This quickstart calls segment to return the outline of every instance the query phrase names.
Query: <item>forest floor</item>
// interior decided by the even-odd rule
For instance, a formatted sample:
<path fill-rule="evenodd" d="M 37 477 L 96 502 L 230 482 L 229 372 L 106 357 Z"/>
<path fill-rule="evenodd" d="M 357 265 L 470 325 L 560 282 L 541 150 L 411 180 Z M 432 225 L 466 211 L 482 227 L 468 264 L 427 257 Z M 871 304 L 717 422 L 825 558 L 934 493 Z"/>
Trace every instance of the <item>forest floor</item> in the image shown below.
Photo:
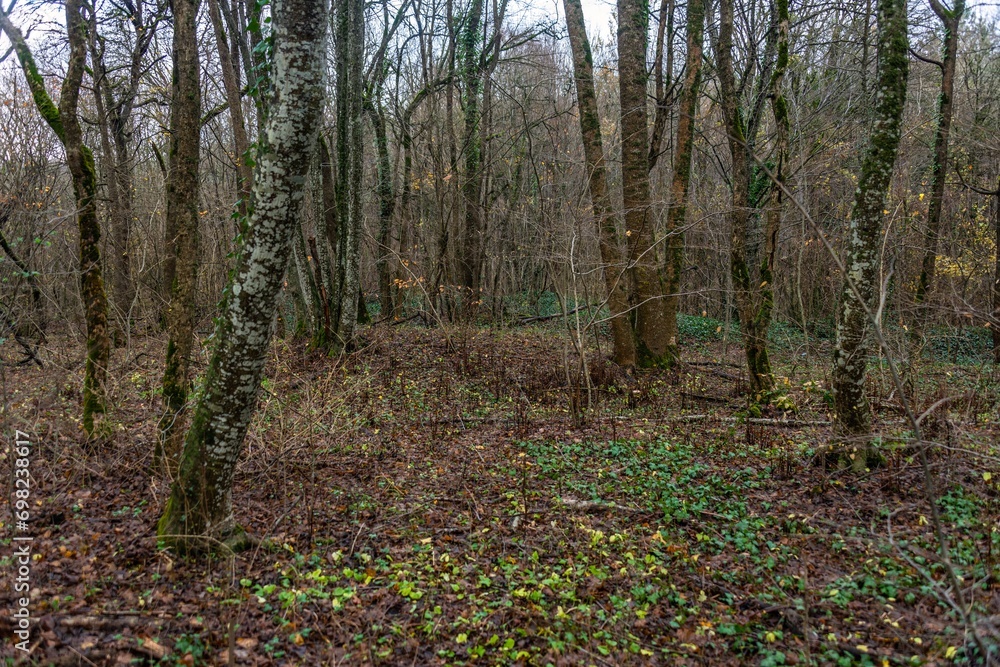
<path fill-rule="evenodd" d="M 234 491 L 235 516 L 260 543 L 235 557 L 183 559 L 157 547 L 155 529 L 169 487 L 149 474 L 156 429 L 163 340 L 149 336 L 117 350 L 111 387 L 117 429 L 109 442 L 88 451 L 78 430 L 83 347 L 54 339 L 44 352 L 47 368 L 6 367 L 2 381 L 8 412 L 5 437 L 18 427 L 33 437 L 32 664 L 297 665 L 437 665 L 452 664 L 653 665 L 937 665 L 976 661 L 972 628 L 991 646 L 991 624 L 1000 612 L 1000 465 L 997 458 L 999 377 L 992 365 L 924 363 L 919 373 L 917 409 L 953 396 L 925 420 L 929 433 L 942 444 L 928 451 L 949 556 L 964 588 L 957 594 L 941 561 L 921 467 L 885 372 L 875 370 L 870 387 L 887 464 L 861 475 L 824 468 L 815 452 L 832 438 L 828 412 L 828 350 L 779 349 L 775 370 L 791 401 L 749 419 L 738 346 L 688 339 L 681 370 L 626 377 L 592 350 L 588 357 L 595 386 L 586 410 L 588 391 L 573 389 L 577 361 L 557 327 L 440 330 L 401 326 L 368 329 L 361 350 L 339 360 L 328 359 L 291 340 L 276 340 Z M 12 646 L 14 594 L 10 575 L 0 590 L 2 653 L 8 663 L 22 656 Z M 0 568 L 13 574 L 15 542 L 3 515 Z M 974 607 L 973 621 L 959 617 L 952 605 L 959 597 Z M 9 475 L 14 455 L 6 442 L 1 467 Z"/>

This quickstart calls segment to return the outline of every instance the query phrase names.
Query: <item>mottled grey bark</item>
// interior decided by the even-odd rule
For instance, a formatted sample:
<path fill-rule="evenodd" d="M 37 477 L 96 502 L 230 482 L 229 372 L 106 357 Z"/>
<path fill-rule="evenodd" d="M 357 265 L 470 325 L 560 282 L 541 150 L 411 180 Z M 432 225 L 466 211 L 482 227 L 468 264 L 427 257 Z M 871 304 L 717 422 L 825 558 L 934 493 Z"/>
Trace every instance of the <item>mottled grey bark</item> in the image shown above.
<path fill-rule="evenodd" d="M 877 0 L 878 54 L 877 98 L 874 123 L 862 164 L 855 200 L 847 230 L 846 275 L 841 292 L 833 372 L 835 419 L 838 432 L 846 438 L 866 438 L 870 431 L 871 411 L 865 392 L 869 349 L 869 318 L 864 308 L 874 311 L 885 201 L 892 175 L 900 138 L 900 130 L 907 89 L 908 48 L 905 0 Z M 874 453 L 868 446 L 846 442 L 843 452 L 855 468 L 863 470 Z"/>
<path fill-rule="evenodd" d="M 166 249 L 174 268 L 169 300 L 165 315 L 168 338 L 162 389 L 164 408 L 160 421 L 160 438 L 154 453 L 154 467 L 171 472 L 175 469 L 180 450 L 185 408 L 191 385 L 190 362 L 193 347 L 198 253 L 200 128 L 201 121 L 200 68 L 197 34 L 197 20 L 199 0 L 172 0 L 174 32 L 172 46 L 173 78 L 170 119 L 169 162 L 166 185 Z"/>
<path fill-rule="evenodd" d="M 254 194 L 255 204 L 234 277 L 225 294 L 223 311 L 216 327 L 214 347 L 199 400 L 195 406 L 178 473 L 157 532 L 164 541 L 183 547 L 211 547 L 215 540 L 238 542 L 241 534 L 234 520 L 231 498 L 234 470 L 255 405 L 274 321 L 278 294 L 282 285 L 304 194 L 304 183 L 317 133 L 322 105 L 326 26 L 325 3 L 321 0 L 277 0 L 272 4 L 274 49 L 268 115 L 259 144 Z"/>
<path fill-rule="evenodd" d="M 589 180 L 588 184 L 597 231 L 611 321 L 615 362 L 624 367 L 633 367 L 636 362 L 635 344 L 628 318 L 627 270 L 622 257 L 619 220 L 608 192 L 606 170 L 597 100 L 594 84 L 592 55 L 580 0 L 563 0 L 572 53 L 581 131 Z"/>

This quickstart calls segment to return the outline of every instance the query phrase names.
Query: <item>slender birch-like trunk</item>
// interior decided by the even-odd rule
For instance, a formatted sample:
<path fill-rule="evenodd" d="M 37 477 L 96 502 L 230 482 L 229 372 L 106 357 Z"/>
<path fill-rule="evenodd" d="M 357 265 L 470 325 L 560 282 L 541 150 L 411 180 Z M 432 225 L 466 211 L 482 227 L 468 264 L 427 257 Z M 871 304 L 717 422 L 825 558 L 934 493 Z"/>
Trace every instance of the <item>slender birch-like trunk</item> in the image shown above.
<path fill-rule="evenodd" d="M 278 295 L 281 289 L 304 194 L 305 179 L 316 141 L 324 90 L 326 10 L 323 0 L 275 0 L 272 5 L 274 51 L 268 114 L 260 140 L 254 189 L 254 206 L 234 278 L 226 290 L 223 311 L 215 330 L 215 343 L 201 394 L 193 412 L 176 480 L 157 531 L 162 540 L 183 548 L 209 547 L 220 542 L 236 548 L 245 544 L 244 533 L 235 524 L 231 497 L 234 471 L 256 402 L 267 350 L 271 339 Z"/>
<path fill-rule="evenodd" d="M 680 114 L 677 122 L 674 165 L 671 186 L 671 197 L 666 219 L 666 260 L 664 264 L 664 293 L 663 304 L 668 356 L 675 362 L 679 359 L 677 317 L 678 313 L 684 252 L 684 228 L 691 175 L 695 118 L 701 79 L 705 15 L 705 0 L 689 0 L 687 10 L 687 54 L 684 78 L 679 107 Z"/>
<path fill-rule="evenodd" d="M 943 203 L 947 170 L 950 129 L 952 124 L 954 84 L 959 42 L 959 25 L 965 9 L 965 0 L 956 0 L 953 9 L 948 9 L 937 0 L 931 0 L 931 7 L 944 26 L 943 59 L 939 64 L 942 72 L 941 88 L 938 99 L 937 122 L 932 170 L 932 180 L 924 242 L 924 252 L 919 279 L 915 295 L 917 310 L 912 329 L 915 341 L 919 340 L 930 319 L 930 311 L 926 302 L 934 286 L 936 259 L 941 231 Z"/>

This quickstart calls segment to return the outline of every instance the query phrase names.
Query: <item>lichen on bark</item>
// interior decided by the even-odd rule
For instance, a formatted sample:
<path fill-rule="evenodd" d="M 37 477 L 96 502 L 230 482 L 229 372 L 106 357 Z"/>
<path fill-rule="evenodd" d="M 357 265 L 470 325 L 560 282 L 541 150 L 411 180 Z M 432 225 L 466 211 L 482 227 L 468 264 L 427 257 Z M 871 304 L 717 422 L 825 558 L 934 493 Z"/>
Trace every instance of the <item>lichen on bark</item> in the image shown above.
<path fill-rule="evenodd" d="M 196 402 L 170 498 L 157 528 L 161 541 L 182 548 L 210 548 L 242 533 L 234 520 L 232 504 L 233 473 L 255 405 L 272 330 L 278 294 L 283 283 L 303 195 L 305 178 L 316 137 L 322 101 L 326 26 L 325 4 L 319 0 L 277 0 L 273 5 L 274 55 L 268 114 L 261 138 L 254 190 L 255 203 L 235 273 L 224 298 L 222 315 L 216 326 L 213 349 L 203 385 Z"/>
<path fill-rule="evenodd" d="M 871 411 L 865 391 L 870 343 L 869 316 L 877 296 L 875 288 L 885 204 L 900 140 L 902 117 L 907 92 L 908 48 L 905 0 L 878 0 L 878 76 L 875 118 L 862 164 L 855 199 L 847 229 L 846 274 L 841 291 L 833 370 L 835 424 L 842 442 L 834 457 L 847 461 L 857 471 L 877 461 L 878 453 L 870 446 Z"/>

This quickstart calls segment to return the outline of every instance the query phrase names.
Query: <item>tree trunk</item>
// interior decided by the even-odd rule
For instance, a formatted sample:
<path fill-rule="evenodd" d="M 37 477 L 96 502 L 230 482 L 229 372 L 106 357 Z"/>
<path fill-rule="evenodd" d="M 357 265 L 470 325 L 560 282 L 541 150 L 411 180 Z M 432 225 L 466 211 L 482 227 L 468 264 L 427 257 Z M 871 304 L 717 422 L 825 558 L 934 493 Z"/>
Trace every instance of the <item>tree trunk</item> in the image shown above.
<path fill-rule="evenodd" d="M 684 230 L 690 181 L 693 150 L 694 126 L 700 85 L 705 16 L 704 0 L 689 0 L 687 10 L 687 54 L 676 134 L 675 156 L 671 186 L 671 197 L 666 220 L 667 245 L 664 269 L 664 293 L 663 305 L 668 354 L 674 361 L 679 360 L 677 320 L 684 254 Z"/>
<path fill-rule="evenodd" d="M 663 306 L 660 302 L 663 292 L 654 240 L 652 216 L 650 210 L 649 159 L 646 56 L 648 39 L 648 7 L 642 0 L 618 0 L 619 97 L 621 112 L 623 201 L 630 264 L 630 305 L 633 314 L 637 366 L 646 367 L 669 367 L 671 363 Z"/>
<path fill-rule="evenodd" d="M 382 319 L 392 319 L 395 315 L 395 303 L 390 264 L 392 252 L 392 223 L 395 206 L 395 194 L 392 169 L 389 155 L 385 113 L 383 108 L 372 103 L 367 106 L 374 130 L 377 159 L 377 193 L 379 204 L 379 227 L 376 254 L 381 315 Z"/>
<path fill-rule="evenodd" d="M 272 331 L 277 298 L 283 282 L 303 196 L 305 177 L 316 140 L 322 106 L 326 24 L 325 3 L 318 0 L 277 0 L 272 4 L 274 33 L 270 104 L 258 152 L 258 169 L 254 187 L 254 207 L 234 279 L 226 291 L 222 315 L 216 327 L 214 348 L 205 378 L 203 392 L 193 412 L 192 423 L 186 437 L 179 472 L 157 531 L 161 538 L 180 547 L 210 547 L 221 541 L 233 546 L 243 543 L 233 517 L 231 494 L 234 470 L 254 407 Z"/>
<path fill-rule="evenodd" d="M 339 0 L 337 7 L 337 113 L 336 174 L 324 170 L 324 177 L 335 176 L 335 207 L 328 221 L 328 233 L 334 253 L 334 280 L 330 291 L 332 319 L 335 331 L 329 344 L 332 352 L 344 350 L 351 344 L 359 315 L 360 261 L 363 209 L 361 198 L 363 171 L 363 131 L 364 4 L 359 0 Z"/>
<path fill-rule="evenodd" d="M 482 185 L 482 148 L 480 128 L 480 99 L 482 87 L 481 44 L 483 5 L 484 0 L 472 0 L 461 38 L 460 51 L 464 101 L 464 136 L 465 170 L 462 182 L 462 191 L 465 209 L 465 223 L 462 235 L 463 245 L 460 261 L 462 286 L 469 290 L 467 298 L 471 304 L 478 300 L 482 265 L 483 212 L 481 199 Z"/>
<path fill-rule="evenodd" d="M 69 0 L 65 3 L 69 53 L 69 60 L 58 107 L 52 102 L 27 44 L 20 30 L 11 23 L 5 11 L 0 6 L 0 27 L 12 43 L 39 112 L 63 144 L 73 184 L 79 233 L 81 292 L 85 313 L 87 341 L 83 398 L 82 424 L 88 438 L 99 434 L 100 419 L 106 412 L 105 384 L 110 356 L 110 342 L 107 324 L 108 305 L 103 281 L 99 242 L 100 230 L 96 207 L 97 178 L 93 153 L 83 142 L 83 134 L 77 114 L 80 90 L 86 65 L 86 25 L 82 17 L 79 0 Z"/>
<path fill-rule="evenodd" d="M 173 234 L 167 237 L 165 245 L 174 267 L 169 303 L 165 315 L 168 338 L 162 387 L 164 410 L 160 420 L 160 437 L 154 456 L 154 467 L 173 473 L 180 452 L 184 410 L 191 384 L 189 365 L 193 347 L 198 257 L 199 183 L 200 132 L 201 126 L 200 68 L 197 35 L 197 20 L 199 0 L 173 0 L 174 30 L 172 51 L 173 67 L 170 125 L 169 167 L 166 185 L 166 226 Z"/>
<path fill-rule="evenodd" d="M 766 226 L 762 231 L 759 207 L 770 188 L 770 180 L 761 170 L 750 168 L 764 95 L 755 94 L 749 108 L 741 108 L 732 55 L 734 22 L 733 0 L 723 0 L 720 4 L 720 16 L 718 44 L 718 65 L 721 106 L 727 131 L 731 159 L 732 205 L 730 214 L 731 223 L 730 271 L 748 369 L 750 390 L 758 399 L 771 390 L 774 384 L 767 346 L 767 332 L 773 300 L 770 275 L 773 268 L 774 240 Z M 769 52 L 777 45 L 778 35 L 772 32 L 769 36 L 757 87 L 774 84 L 766 73 L 770 66 Z M 761 234 L 768 235 L 761 254 L 759 238 Z M 745 80 L 740 87 L 749 88 Z"/>
<path fill-rule="evenodd" d="M 218 0 L 208 0 L 209 13 L 215 35 L 222 73 L 223 84 L 227 100 L 234 141 L 234 147 L 238 184 L 238 210 L 241 217 L 246 219 L 253 182 L 253 172 L 247 160 L 249 145 L 243 112 L 238 75 L 227 39 Z"/>
<path fill-rule="evenodd" d="M 627 272 L 622 257 L 618 218 L 608 192 L 606 170 L 597 100 L 594 84 L 592 56 L 580 0 L 563 0 L 572 53 L 581 131 L 589 181 L 589 188 L 599 239 L 599 244 L 611 321 L 615 362 L 624 368 L 633 367 L 636 362 L 635 343 L 628 318 L 628 295 L 626 287 Z"/>
<path fill-rule="evenodd" d="M 900 128 L 907 90 L 908 48 L 905 0 L 878 0 L 878 73 L 875 121 L 863 160 L 855 200 L 847 230 L 846 275 L 841 293 L 833 372 L 835 418 L 838 431 L 844 438 L 865 437 L 870 433 L 871 411 L 865 392 L 869 335 L 868 311 L 875 310 L 876 281 L 883 224 L 884 207 L 900 140 Z M 846 444 L 844 452 L 856 470 L 863 470 L 873 452 L 869 447 Z"/>
<path fill-rule="evenodd" d="M 953 10 L 949 10 L 937 0 L 931 0 L 931 7 L 943 24 L 944 30 L 941 90 L 938 98 L 937 123 L 932 171 L 932 180 L 924 243 L 924 253 L 915 298 L 917 313 L 911 329 L 915 342 L 921 340 L 923 329 L 929 324 L 931 313 L 926 302 L 934 286 L 936 258 L 941 230 L 943 203 L 948 162 L 948 145 L 953 112 L 953 94 L 959 36 L 959 26 L 965 7 L 964 0 L 956 0 Z"/>
<path fill-rule="evenodd" d="M 992 325 L 993 355 L 994 365 L 1000 365 L 1000 325 L 997 324 L 1000 320 L 1000 251 L 998 251 L 995 258 L 994 279 L 992 289 L 992 313 L 994 321 Z M 996 248 L 1000 249 L 1000 178 L 996 187 L 993 204 L 994 229 Z"/>

